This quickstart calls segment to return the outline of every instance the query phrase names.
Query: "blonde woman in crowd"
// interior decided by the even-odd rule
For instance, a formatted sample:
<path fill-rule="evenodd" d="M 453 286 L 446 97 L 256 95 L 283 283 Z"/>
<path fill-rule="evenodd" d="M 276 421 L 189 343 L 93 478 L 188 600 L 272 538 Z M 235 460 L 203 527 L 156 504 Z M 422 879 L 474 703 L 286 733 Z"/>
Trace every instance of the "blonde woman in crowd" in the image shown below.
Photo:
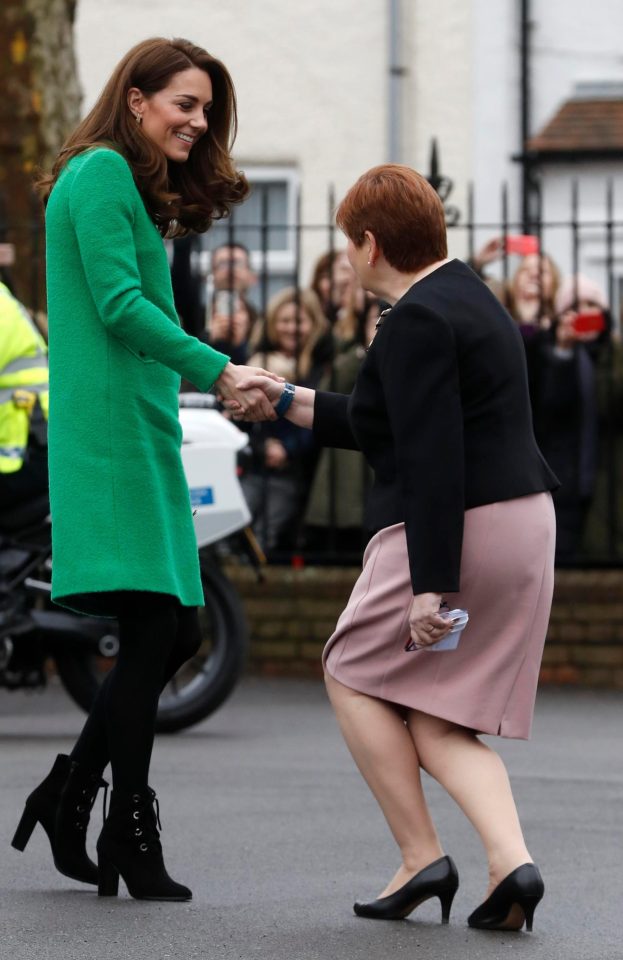
<path fill-rule="evenodd" d="M 293 523 L 301 514 L 315 467 L 317 450 L 311 430 L 300 430 L 285 420 L 253 425 L 249 432 L 253 454 L 252 466 L 242 478 L 242 486 L 254 519 L 256 533 L 264 548 L 269 552 L 281 545 L 292 545 Z M 293 383 L 315 388 L 328 365 L 326 348 L 329 325 L 317 296 L 313 290 L 300 290 L 290 287 L 279 292 L 268 303 L 261 349 L 250 358 L 251 365 L 260 359 L 265 368 Z M 290 539 L 284 542 L 286 531 Z"/>

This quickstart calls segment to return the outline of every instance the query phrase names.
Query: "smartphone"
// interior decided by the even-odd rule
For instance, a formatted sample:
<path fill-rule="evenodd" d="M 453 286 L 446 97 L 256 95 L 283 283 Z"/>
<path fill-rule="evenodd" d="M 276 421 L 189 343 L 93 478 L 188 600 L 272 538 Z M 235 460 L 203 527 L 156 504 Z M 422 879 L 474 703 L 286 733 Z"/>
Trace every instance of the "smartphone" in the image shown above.
<path fill-rule="evenodd" d="M 225 316 L 230 316 L 237 312 L 240 308 L 240 296 L 236 291 L 224 290 L 218 290 L 214 296 L 214 304 L 213 313 Z"/>
<path fill-rule="evenodd" d="M 523 235 L 507 235 L 505 239 L 505 252 L 508 254 L 518 254 L 522 256 L 526 256 L 539 253 L 539 238 L 532 235 Z"/>
<path fill-rule="evenodd" d="M 606 322 L 603 312 L 599 311 L 591 311 L 577 314 L 572 323 L 572 325 L 576 333 L 586 334 L 587 333 L 602 333 L 606 328 Z"/>

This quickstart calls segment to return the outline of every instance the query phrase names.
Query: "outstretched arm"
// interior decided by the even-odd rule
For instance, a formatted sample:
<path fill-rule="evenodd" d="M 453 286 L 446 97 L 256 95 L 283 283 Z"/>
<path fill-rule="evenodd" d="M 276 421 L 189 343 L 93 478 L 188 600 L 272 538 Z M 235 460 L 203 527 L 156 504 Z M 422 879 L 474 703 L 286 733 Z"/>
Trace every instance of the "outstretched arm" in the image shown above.
<path fill-rule="evenodd" d="M 223 396 L 237 399 L 250 419 L 274 419 L 274 413 L 264 394 L 256 389 L 242 395 L 238 389 L 238 382 L 251 374 L 267 373 L 256 368 L 238 368 L 231 364 L 228 357 L 189 335 L 157 304 L 144 295 L 135 246 L 134 221 L 141 203 L 127 162 L 115 150 L 101 149 L 86 157 L 72 184 L 69 197 L 69 210 L 81 256 L 85 276 L 102 322 L 111 334 L 129 346 L 141 357 L 148 357 L 171 368 L 202 390 L 208 390 L 216 381 Z M 163 270 L 166 270 L 166 259 L 163 252 Z M 107 231 L 102 230 L 102 223 L 106 223 Z"/>
<path fill-rule="evenodd" d="M 259 381 L 266 381 L 276 386 L 280 394 L 283 389 L 284 379 L 260 368 L 241 366 L 228 363 L 216 381 L 216 386 L 219 396 L 227 408 L 231 410 L 235 419 L 245 420 L 251 422 L 263 421 L 277 419 L 273 404 L 269 398 L 266 390 L 261 388 Z M 257 380 L 257 385 L 252 384 Z"/>
<path fill-rule="evenodd" d="M 352 432 L 348 418 L 349 395 L 314 390 L 306 387 L 286 385 L 291 392 L 292 400 L 283 413 L 280 407 L 285 390 L 284 383 L 276 383 L 263 376 L 257 376 L 240 382 L 240 389 L 261 389 L 275 409 L 278 416 L 282 416 L 299 426 L 313 430 L 315 438 L 319 445 L 347 449 L 359 450 L 360 448 Z M 240 420 L 259 419 L 250 417 L 243 409 L 243 404 L 232 401 L 225 403 L 235 418 Z"/>
<path fill-rule="evenodd" d="M 314 422 L 314 402 L 316 393 L 313 389 L 298 386 L 294 388 L 293 400 L 283 416 L 298 426 L 311 429 Z M 269 401 L 272 409 L 278 405 L 284 391 L 284 381 L 278 382 L 264 375 L 243 378 L 238 385 L 239 391 L 252 391 L 261 390 Z M 234 420 L 249 420 L 244 408 L 244 397 L 237 399 L 228 397 L 224 392 L 225 405 L 232 413 Z"/>

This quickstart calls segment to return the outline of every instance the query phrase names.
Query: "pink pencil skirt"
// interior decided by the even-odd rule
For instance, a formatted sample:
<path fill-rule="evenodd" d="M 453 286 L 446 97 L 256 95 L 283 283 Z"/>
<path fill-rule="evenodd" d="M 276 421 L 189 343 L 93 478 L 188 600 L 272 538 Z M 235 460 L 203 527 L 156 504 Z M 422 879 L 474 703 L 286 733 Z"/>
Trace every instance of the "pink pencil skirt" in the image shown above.
<path fill-rule="evenodd" d="M 323 652 L 323 664 L 329 675 L 345 685 L 362 693 L 448 720 L 478 732 L 528 740 L 530 736 L 539 671 L 551 607 L 554 573 L 555 519 L 551 494 L 543 493 L 469 509 L 465 514 L 460 591 L 443 595 L 450 608 L 466 608 L 470 618 L 456 650 L 406 652 L 404 648 L 409 636 L 408 618 L 412 596 L 404 523 L 382 529 L 370 540 L 364 555 L 362 572 Z"/>

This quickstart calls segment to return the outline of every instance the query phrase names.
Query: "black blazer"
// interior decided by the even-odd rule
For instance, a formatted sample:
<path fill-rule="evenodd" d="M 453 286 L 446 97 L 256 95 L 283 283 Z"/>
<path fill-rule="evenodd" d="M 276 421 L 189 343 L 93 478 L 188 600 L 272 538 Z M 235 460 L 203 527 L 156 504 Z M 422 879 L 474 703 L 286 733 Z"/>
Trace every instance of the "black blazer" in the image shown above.
<path fill-rule="evenodd" d="M 376 476 L 366 509 L 365 523 L 371 533 L 403 521 L 405 525 L 413 593 L 458 591 L 460 584 L 460 564 L 465 509 L 554 489 L 560 485 L 538 449 L 533 432 L 524 349 L 516 324 L 484 283 L 460 260 L 452 260 L 414 284 L 385 317 L 362 365 L 352 395 L 316 392 L 313 430 L 320 444 L 362 450 Z"/>

